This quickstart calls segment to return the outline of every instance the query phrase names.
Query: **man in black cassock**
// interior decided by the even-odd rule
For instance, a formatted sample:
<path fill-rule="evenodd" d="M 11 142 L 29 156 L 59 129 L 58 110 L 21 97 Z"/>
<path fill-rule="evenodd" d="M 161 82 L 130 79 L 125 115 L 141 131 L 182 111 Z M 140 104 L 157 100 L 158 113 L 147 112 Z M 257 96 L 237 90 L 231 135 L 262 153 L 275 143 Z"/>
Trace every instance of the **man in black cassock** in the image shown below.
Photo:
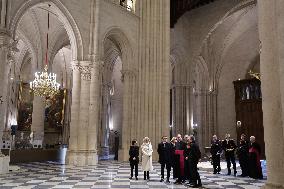
<path fill-rule="evenodd" d="M 239 176 L 245 177 L 249 175 L 249 142 L 246 140 L 245 135 L 246 134 L 242 134 L 239 143 L 237 150 L 237 154 L 239 159 L 240 166 L 242 171 L 242 174 Z"/>
<path fill-rule="evenodd" d="M 258 179 L 263 179 L 262 169 L 261 165 L 260 158 L 261 149 L 259 144 L 257 142 L 256 144 L 255 138 L 256 137 L 252 136 L 250 138 L 249 156 L 249 175 L 251 178 Z"/>
<path fill-rule="evenodd" d="M 171 161 L 172 161 L 171 157 L 172 149 L 171 144 L 167 142 L 167 136 L 163 136 L 162 138 L 162 142 L 158 144 L 158 148 L 157 151 L 159 155 L 159 162 L 161 165 L 161 178 L 160 182 L 163 182 L 164 180 L 164 170 L 165 166 L 167 170 L 167 178 L 166 182 L 170 183 L 169 182 L 171 167 Z"/>
<path fill-rule="evenodd" d="M 189 168 L 189 178 L 190 182 L 191 182 L 189 186 L 194 188 L 201 187 L 202 185 L 199 173 L 198 172 L 197 163 L 198 165 L 199 160 L 201 157 L 201 153 L 199 147 L 195 142 L 195 138 L 192 134 L 189 138 L 190 147 L 187 153 L 187 149 L 185 155 L 185 159 L 188 160 Z"/>
<path fill-rule="evenodd" d="M 170 144 L 171 146 L 171 151 L 170 155 L 172 160 L 171 162 L 171 166 L 173 169 L 173 179 L 174 179 L 178 178 L 178 174 L 179 160 L 178 162 L 177 158 L 175 154 L 175 152 L 177 140 L 176 136 L 175 138 L 174 136 L 171 140 Z"/>
<path fill-rule="evenodd" d="M 175 184 L 179 184 L 183 182 L 185 178 L 184 177 L 184 161 L 183 152 L 186 146 L 186 144 L 182 139 L 182 138 L 181 134 L 178 134 L 177 137 L 177 141 L 175 145 L 175 157 L 176 165 L 178 165 L 177 170 L 177 178 L 178 178 L 175 182 Z"/>
<path fill-rule="evenodd" d="M 222 150 L 222 145 L 220 141 L 217 137 L 216 135 L 213 135 L 211 143 L 211 147 L 210 152 L 212 157 L 213 167 L 213 174 L 217 174 L 216 173 L 220 174 L 221 169 L 220 162 L 220 157 Z"/>
<path fill-rule="evenodd" d="M 225 156 L 227 164 L 228 173 L 226 174 L 231 175 L 231 163 L 233 164 L 234 174 L 235 177 L 237 172 L 236 170 L 235 153 L 235 151 L 237 147 L 233 139 L 230 139 L 230 134 L 226 134 L 225 136 L 225 140 L 222 141 L 222 145 L 223 149 L 225 152 Z"/>

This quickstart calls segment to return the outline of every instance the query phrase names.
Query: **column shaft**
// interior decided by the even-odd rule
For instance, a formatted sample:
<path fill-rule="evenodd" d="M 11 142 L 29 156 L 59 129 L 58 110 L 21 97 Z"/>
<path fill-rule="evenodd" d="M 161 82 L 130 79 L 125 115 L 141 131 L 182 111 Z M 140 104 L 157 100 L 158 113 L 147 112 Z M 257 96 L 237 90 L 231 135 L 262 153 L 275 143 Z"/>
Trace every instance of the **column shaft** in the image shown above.
<path fill-rule="evenodd" d="M 283 1 L 271 0 L 273 1 L 258 1 L 259 19 L 259 29 L 261 44 L 260 62 L 261 80 L 262 100 L 263 118 L 264 132 L 265 148 L 267 164 L 267 177 L 268 179 L 265 188 L 284 188 L 284 154 L 283 119 L 283 105 L 281 99 L 281 90 L 283 87 L 281 77 L 281 70 L 283 73 L 283 52 L 281 52 L 284 48 L 283 44 L 284 40 L 283 35 L 284 30 L 283 25 L 284 18 L 283 11 Z"/>
<path fill-rule="evenodd" d="M 97 154 L 98 127 L 99 125 L 99 114 L 100 94 L 100 67 L 99 62 L 95 62 L 92 69 L 91 76 L 90 97 L 89 121 L 88 134 L 87 132 L 88 140 L 88 147 L 89 153 L 88 160 L 88 164 L 91 165 L 97 164 L 98 159 Z"/>
<path fill-rule="evenodd" d="M 70 164 L 77 164 L 77 159 L 75 153 L 78 147 L 77 144 L 78 138 L 77 140 L 78 134 L 79 115 L 80 109 L 80 96 L 81 82 L 81 78 L 79 69 L 77 61 L 72 63 L 73 73 L 72 93 L 71 116 L 70 129 L 69 147 L 67 157 L 67 163 Z"/>
<path fill-rule="evenodd" d="M 31 132 L 33 132 L 33 139 L 36 140 L 44 140 L 44 123 L 45 105 L 45 99 L 44 97 L 34 96 L 33 105 L 32 122 L 31 128 Z"/>

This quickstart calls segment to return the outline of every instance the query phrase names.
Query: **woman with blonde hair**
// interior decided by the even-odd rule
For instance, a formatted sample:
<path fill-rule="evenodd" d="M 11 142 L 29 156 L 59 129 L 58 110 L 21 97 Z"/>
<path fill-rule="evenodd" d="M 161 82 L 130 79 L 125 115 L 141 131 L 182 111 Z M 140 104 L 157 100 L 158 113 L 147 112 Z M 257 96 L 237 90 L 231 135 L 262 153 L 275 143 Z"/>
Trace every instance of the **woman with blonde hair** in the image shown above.
<path fill-rule="evenodd" d="M 151 171 L 153 170 L 152 159 L 152 155 L 153 151 L 151 143 L 149 138 L 147 137 L 146 136 L 143 140 L 143 144 L 141 145 L 142 155 L 142 169 L 144 172 L 144 180 L 146 180 L 146 176 L 148 181 L 150 179 L 149 175 L 149 171 Z"/>

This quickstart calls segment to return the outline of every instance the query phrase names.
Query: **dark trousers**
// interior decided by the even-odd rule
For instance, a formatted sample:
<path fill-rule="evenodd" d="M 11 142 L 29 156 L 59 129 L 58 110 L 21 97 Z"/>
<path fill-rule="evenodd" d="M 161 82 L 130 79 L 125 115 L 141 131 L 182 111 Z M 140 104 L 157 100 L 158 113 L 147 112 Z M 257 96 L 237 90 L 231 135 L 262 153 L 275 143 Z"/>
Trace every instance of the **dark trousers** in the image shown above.
<path fill-rule="evenodd" d="M 235 156 L 234 154 L 227 154 L 229 155 L 225 155 L 226 161 L 227 162 L 228 174 L 231 174 L 231 168 L 230 170 L 231 166 L 231 162 L 233 165 L 234 172 L 236 172 L 236 169 Z"/>
<path fill-rule="evenodd" d="M 239 159 L 240 166 L 242 171 L 242 174 L 240 175 L 244 176 L 248 176 L 249 174 L 249 160 L 248 156 L 240 156 Z"/>
<path fill-rule="evenodd" d="M 161 163 L 161 178 L 164 179 L 164 170 L 165 166 L 167 170 L 167 181 L 170 177 L 171 165 L 168 163 Z"/>
<path fill-rule="evenodd" d="M 144 171 L 144 180 L 146 180 L 146 176 L 148 180 L 149 178 L 149 171 Z"/>
<path fill-rule="evenodd" d="M 177 181 L 180 182 L 184 181 L 185 179 L 184 175 L 182 175 L 180 167 L 180 155 L 175 155 L 175 160 L 176 170 L 174 170 L 174 178 L 177 178 Z"/>
<path fill-rule="evenodd" d="M 201 185 L 201 181 L 200 176 L 198 172 L 197 165 L 198 162 L 193 161 L 189 160 L 189 168 L 190 166 L 189 173 L 189 178 L 190 182 L 194 185 Z"/>
<path fill-rule="evenodd" d="M 175 155 L 174 157 L 174 161 L 172 165 L 173 169 L 173 179 L 179 178 L 180 176 L 179 177 L 180 173 L 180 170 L 179 165 L 180 167 L 179 159 L 179 155 Z"/>
<path fill-rule="evenodd" d="M 185 160 L 184 168 L 184 172 L 185 180 L 190 180 L 190 174 L 189 171 L 190 173 L 189 161 L 187 160 Z"/>
<path fill-rule="evenodd" d="M 212 155 L 213 168 L 214 172 L 215 173 L 219 173 L 221 171 L 220 162 L 220 155 Z"/>
<path fill-rule="evenodd" d="M 135 167 L 135 177 L 138 177 L 138 163 L 132 163 L 130 164 L 131 168 L 131 177 L 133 177 L 133 170 Z"/>

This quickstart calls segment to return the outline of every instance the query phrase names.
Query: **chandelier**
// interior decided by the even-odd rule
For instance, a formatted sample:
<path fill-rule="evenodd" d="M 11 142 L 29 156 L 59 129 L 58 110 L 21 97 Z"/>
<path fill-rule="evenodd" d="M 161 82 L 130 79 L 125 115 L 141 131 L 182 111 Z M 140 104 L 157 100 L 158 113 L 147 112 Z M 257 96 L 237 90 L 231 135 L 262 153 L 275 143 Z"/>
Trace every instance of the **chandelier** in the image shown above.
<path fill-rule="evenodd" d="M 48 73 L 48 67 L 46 64 L 43 72 L 36 72 L 35 75 L 35 79 L 31 82 L 30 83 L 30 87 L 33 91 L 34 95 L 44 97 L 49 96 L 53 96 L 59 91 L 60 85 L 60 84 L 56 82 L 56 74 L 54 73 Z"/>
<path fill-rule="evenodd" d="M 49 21 L 49 10 L 48 12 L 48 20 L 47 25 L 48 23 L 47 39 L 46 37 L 47 44 L 45 60 L 45 64 L 44 71 L 42 72 L 35 72 L 35 76 L 34 80 L 30 82 L 30 87 L 34 94 L 34 95 L 44 97 L 51 97 L 58 93 L 60 86 L 60 84 L 56 82 L 56 74 L 54 73 L 48 73 L 48 41 Z"/>

